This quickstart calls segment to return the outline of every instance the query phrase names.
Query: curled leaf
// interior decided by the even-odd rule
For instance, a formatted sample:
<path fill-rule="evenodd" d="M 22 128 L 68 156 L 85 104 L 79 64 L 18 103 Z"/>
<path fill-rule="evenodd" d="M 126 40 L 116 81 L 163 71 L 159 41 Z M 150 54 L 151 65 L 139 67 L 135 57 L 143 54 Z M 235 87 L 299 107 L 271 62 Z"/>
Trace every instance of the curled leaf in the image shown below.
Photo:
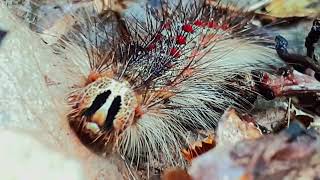
<path fill-rule="evenodd" d="M 261 131 L 253 122 L 253 120 L 247 121 L 241 119 L 235 109 L 228 109 L 224 114 L 218 126 L 217 137 L 218 135 L 218 141 L 219 145 L 224 144 L 233 144 L 239 141 L 246 139 L 256 139 L 262 136 L 262 132 Z"/>
<path fill-rule="evenodd" d="M 192 144 L 187 148 L 186 149 L 182 149 L 182 153 L 184 157 L 187 161 L 191 162 L 191 160 L 200 155 L 208 151 L 216 146 L 216 142 L 214 136 L 212 135 L 210 135 L 201 141 L 197 141 Z"/>
<path fill-rule="evenodd" d="M 300 1 L 294 0 L 273 0 L 266 8 L 267 14 L 271 15 L 271 16 L 283 18 L 290 17 L 299 17 L 314 16 L 319 15 L 320 9 L 320 4 L 318 0 L 298 0 Z"/>

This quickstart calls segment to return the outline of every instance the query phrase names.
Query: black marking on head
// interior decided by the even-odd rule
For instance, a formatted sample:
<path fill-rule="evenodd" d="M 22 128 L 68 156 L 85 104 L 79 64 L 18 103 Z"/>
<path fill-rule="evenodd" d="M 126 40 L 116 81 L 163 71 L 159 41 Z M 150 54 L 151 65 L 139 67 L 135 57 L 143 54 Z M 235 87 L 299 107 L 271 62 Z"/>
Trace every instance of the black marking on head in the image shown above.
<path fill-rule="evenodd" d="M 104 125 L 105 129 L 110 129 L 112 127 L 113 123 L 113 122 L 115 119 L 115 117 L 119 111 L 121 107 L 121 96 L 117 96 L 113 101 L 108 111 L 108 112 L 105 123 Z"/>
<path fill-rule="evenodd" d="M 5 31 L 0 30 L 0 44 L 1 42 L 4 38 L 6 36 L 7 32 Z"/>
<path fill-rule="evenodd" d="M 102 93 L 97 96 L 90 107 L 84 112 L 84 115 L 88 117 L 93 115 L 99 108 L 103 106 L 103 105 L 106 101 L 111 93 L 111 91 L 109 90 L 107 91 Z"/>

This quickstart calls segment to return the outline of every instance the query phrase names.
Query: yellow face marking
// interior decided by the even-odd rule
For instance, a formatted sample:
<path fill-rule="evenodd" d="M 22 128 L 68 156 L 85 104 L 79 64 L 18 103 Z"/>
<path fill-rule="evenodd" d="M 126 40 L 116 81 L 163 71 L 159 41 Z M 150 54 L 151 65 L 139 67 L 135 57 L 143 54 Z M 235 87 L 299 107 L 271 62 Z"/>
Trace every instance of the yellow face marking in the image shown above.
<path fill-rule="evenodd" d="M 105 122 L 106 118 L 106 113 L 104 112 L 98 111 L 92 116 L 91 121 L 96 123 L 100 126 L 103 126 Z"/>

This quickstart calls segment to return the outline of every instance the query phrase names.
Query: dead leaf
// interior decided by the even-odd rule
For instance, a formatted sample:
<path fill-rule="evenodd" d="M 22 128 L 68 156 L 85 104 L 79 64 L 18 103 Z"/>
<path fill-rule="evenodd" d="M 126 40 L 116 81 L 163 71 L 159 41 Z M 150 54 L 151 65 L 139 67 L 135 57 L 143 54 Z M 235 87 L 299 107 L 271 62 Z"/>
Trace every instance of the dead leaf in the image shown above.
<path fill-rule="evenodd" d="M 194 159 L 190 168 L 188 171 L 192 178 L 198 180 L 238 179 L 243 180 L 251 180 L 255 179 L 259 180 L 270 179 L 316 179 L 320 177 L 320 168 L 319 136 L 315 131 L 307 130 L 298 122 L 293 122 L 289 128 L 276 135 L 268 135 L 258 139 L 238 142 L 235 146 L 218 146 L 210 151 Z"/>
<path fill-rule="evenodd" d="M 319 0 L 273 0 L 266 8 L 267 14 L 271 15 L 271 16 L 284 18 L 289 17 L 297 17 L 314 16 L 319 15 L 320 11 L 320 4 Z"/>
<path fill-rule="evenodd" d="M 245 139 L 256 139 L 262 136 L 262 133 L 258 127 L 252 122 L 248 122 L 240 118 L 235 110 L 236 109 L 228 109 L 223 116 L 218 126 L 218 129 L 217 134 L 218 138 L 217 142 L 218 142 L 220 146 L 221 144 L 225 145 L 229 145 Z"/>
<path fill-rule="evenodd" d="M 182 180 L 180 179 L 186 180 L 190 180 L 192 179 L 190 175 L 185 170 L 177 168 L 173 168 L 165 170 L 162 178 L 160 179 L 165 180 Z"/>
<path fill-rule="evenodd" d="M 216 146 L 216 142 L 214 136 L 212 135 L 210 135 L 201 141 L 197 141 L 195 142 L 186 149 L 182 149 L 182 153 L 185 159 L 190 162 L 196 157 L 208 151 Z"/>

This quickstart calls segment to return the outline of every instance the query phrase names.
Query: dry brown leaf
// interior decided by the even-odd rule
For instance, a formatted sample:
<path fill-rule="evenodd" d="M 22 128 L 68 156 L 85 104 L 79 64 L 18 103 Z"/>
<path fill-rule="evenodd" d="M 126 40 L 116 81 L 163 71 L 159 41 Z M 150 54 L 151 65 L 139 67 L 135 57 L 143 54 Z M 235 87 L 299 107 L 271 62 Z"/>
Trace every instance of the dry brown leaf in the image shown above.
<path fill-rule="evenodd" d="M 192 179 L 190 175 L 187 172 L 187 171 L 177 168 L 173 168 L 165 170 L 162 178 L 160 179 L 165 180 L 190 180 Z"/>
<path fill-rule="evenodd" d="M 248 139 L 254 139 L 258 138 L 262 136 L 262 132 L 255 125 L 252 118 L 245 118 L 241 119 L 238 115 L 235 109 L 228 109 L 222 119 L 221 123 L 219 123 L 218 137 L 219 145 L 232 144 L 241 140 Z M 195 158 L 204 153 L 212 149 L 217 145 L 217 141 L 215 135 L 208 135 L 205 139 L 192 143 L 188 148 L 180 150 L 182 153 L 185 159 L 190 162 Z"/>
<path fill-rule="evenodd" d="M 182 153 L 184 157 L 187 161 L 191 162 L 191 160 L 200 155 L 208 151 L 216 146 L 216 144 L 215 137 L 212 135 L 210 135 L 201 141 L 197 141 L 193 143 L 190 147 L 186 149 L 182 149 Z"/>
<path fill-rule="evenodd" d="M 247 139 L 256 139 L 262 136 L 262 133 L 258 127 L 252 122 L 248 122 L 241 119 L 235 109 L 228 109 L 223 116 L 221 121 L 219 122 L 217 134 L 218 138 L 217 142 L 218 141 L 219 145 L 228 145 L 233 144 L 239 141 Z"/>
<path fill-rule="evenodd" d="M 266 8 L 267 14 L 276 17 L 284 18 L 289 17 L 300 17 L 311 16 L 315 16 L 320 14 L 320 4 L 319 0 L 273 0 Z"/>
<path fill-rule="evenodd" d="M 251 180 L 255 179 L 259 180 L 270 179 L 316 179 L 320 178 L 320 165 L 319 136 L 315 131 L 305 129 L 299 122 L 296 122 L 291 124 L 289 128 L 276 135 L 269 135 L 259 139 L 239 142 L 234 146 L 218 146 L 209 152 L 198 157 L 192 161 L 192 165 L 188 172 L 192 177 L 193 179 L 200 180 L 236 179 L 247 180 Z"/>

